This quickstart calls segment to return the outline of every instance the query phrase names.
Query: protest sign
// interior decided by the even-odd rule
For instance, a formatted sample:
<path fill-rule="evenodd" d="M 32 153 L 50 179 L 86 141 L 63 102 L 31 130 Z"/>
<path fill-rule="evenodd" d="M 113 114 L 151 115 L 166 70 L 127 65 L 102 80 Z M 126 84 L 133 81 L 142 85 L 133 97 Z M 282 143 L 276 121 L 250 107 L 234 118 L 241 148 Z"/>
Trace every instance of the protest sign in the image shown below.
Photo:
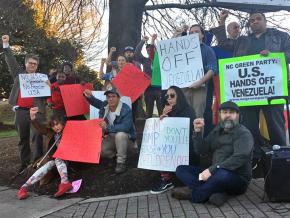
<path fill-rule="evenodd" d="M 141 94 L 143 94 L 146 89 L 150 84 L 151 80 L 147 75 L 137 68 L 132 64 L 126 64 L 122 69 L 112 81 L 112 82 L 121 94 L 122 96 L 126 96 L 130 97 L 132 102 L 135 102 Z"/>
<path fill-rule="evenodd" d="M 153 61 L 152 76 L 151 84 L 157 86 L 161 86 L 161 79 L 160 68 L 159 57 L 157 52 L 156 51 L 154 57 Z"/>
<path fill-rule="evenodd" d="M 69 121 L 67 122 L 63 131 L 62 137 L 57 149 L 53 156 L 55 158 L 59 158 L 65 160 L 90 163 L 99 163 L 101 149 L 102 139 L 102 128 L 98 125 L 103 119 L 97 119 L 95 120 Z"/>
<path fill-rule="evenodd" d="M 188 87 L 194 82 L 199 80 L 203 77 L 204 73 L 199 39 L 198 34 L 191 34 L 191 35 L 174 38 L 157 42 L 157 49 L 159 57 L 160 68 L 161 72 L 161 82 L 163 91 L 173 85 L 177 86 L 181 88 Z"/>
<path fill-rule="evenodd" d="M 177 166 L 182 165 L 189 165 L 189 138 L 190 118 L 184 118 L 168 117 L 161 120 L 158 118 L 153 118 L 147 119 L 144 128 L 141 148 L 139 157 L 138 168 L 148 169 L 162 171 L 168 171 L 175 172 Z"/>
<path fill-rule="evenodd" d="M 46 74 L 36 73 L 19 74 L 19 78 L 21 97 L 23 98 L 32 97 L 36 97 L 51 96 L 51 91 L 49 86 L 46 82 L 48 81 L 48 77 Z"/>
<path fill-rule="evenodd" d="M 60 86 L 61 93 L 63 100 L 67 116 L 69 117 L 74 116 L 86 114 L 89 112 L 89 105 L 84 96 L 83 95 L 83 89 L 80 84 L 72 84 L 70 85 L 64 85 Z"/>
<path fill-rule="evenodd" d="M 99 109 L 98 109 L 95 107 L 91 105 L 90 106 L 90 119 L 95 119 L 99 118 Z M 104 94 L 105 91 L 92 91 L 93 96 L 98 99 L 102 101 L 105 101 L 106 100 L 106 96 Z M 123 103 L 127 104 L 131 109 L 132 107 L 131 98 L 130 98 L 126 96 L 121 96 L 121 99 L 120 99 Z"/>
<path fill-rule="evenodd" d="M 259 55 L 253 55 L 219 60 L 220 84 L 221 103 L 227 101 L 234 101 L 240 106 L 268 105 L 267 98 L 275 96 L 283 96 L 288 95 L 287 68 L 284 53 L 270 53 L 267 57 Z M 282 101 L 277 100 L 276 103 L 285 103 Z"/>
<path fill-rule="evenodd" d="M 264 5 L 281 6 L 290 6 L 290 0 L 240 0 L 236 1 L 232 0 L 216 0 L 216 2 L 230 3 L 237 4 L 249 4 L 253 5 L 254 4 L 260 5 Z"/>

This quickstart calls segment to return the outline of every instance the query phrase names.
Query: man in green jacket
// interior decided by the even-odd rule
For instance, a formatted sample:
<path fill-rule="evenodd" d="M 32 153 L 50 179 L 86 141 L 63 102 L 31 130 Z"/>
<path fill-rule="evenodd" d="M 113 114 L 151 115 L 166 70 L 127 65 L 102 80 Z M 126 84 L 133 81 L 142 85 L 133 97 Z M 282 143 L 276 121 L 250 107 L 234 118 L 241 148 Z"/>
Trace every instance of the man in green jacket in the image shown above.
<path fill-rule="evenodd" d="M 179 199 L 190 199 L 195 203 L 201 203 L 208 200 L 215 205 L 220 206 L 224 203 L 229 195 L 238 195 L 245 192 L 251 179 L 252 175 L 251 163 L 253 146 L 254 144 L 253 138 L 249 130 L 239 123 L 239 107 L 234 103 L 229 101 L 221 104 L 219 109 L 220 117 L 220 122 L 204 140 L 202 137 L 202 130 L 204 127 L 204 122 L 203 118 L 198 118 L 194 120 L 194 147 L 197 153 L 202 154 L 212 154 L 212 165 L 206 169 L 202 169 L 197 166 L 178 166 L 176 172 L 177 176 L 187 187 L 173 189 L 172 196 Z"/>

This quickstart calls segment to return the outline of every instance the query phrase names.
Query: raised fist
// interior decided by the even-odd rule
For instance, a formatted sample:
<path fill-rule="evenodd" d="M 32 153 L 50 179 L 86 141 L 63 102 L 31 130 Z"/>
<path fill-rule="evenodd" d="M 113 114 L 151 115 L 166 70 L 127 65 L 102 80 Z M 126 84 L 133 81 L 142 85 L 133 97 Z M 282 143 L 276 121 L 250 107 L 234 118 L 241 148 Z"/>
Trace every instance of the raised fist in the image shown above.
<path fill-rule="evenodd" d="M 152 40 L 156 40 L 157 38 L 157 34 L 155 32 L 152 36 Z"/>
<path fill-rule="evenodd" d="M 111 47 L 110 50 L 110 52 L 116 52 L 116 47 Z"/>
<path fill-rule="evenodd" d="M 105 64 L 107 59 L 106 58 L 102 58 L 101 61 L 102 64 Z"/>
<path fill-rule="evenodd" d="M 226 20 L 227 16 L 228 18 L 229 12 L 226 10 L 222 10 L 220 14 L 220 20 L 224 20 L 222 21 Z"/>
<path fill-rule="evenodd" d="M 145 42 L 149 40 L 149 37 L 148 36 L 144 36 L 143 39 Z"/>
<path fill-rule="evenodd" d="M 2 42 L 5 43 L 9 43 L 9 35 L 3 35 L 2 38 Z"/>

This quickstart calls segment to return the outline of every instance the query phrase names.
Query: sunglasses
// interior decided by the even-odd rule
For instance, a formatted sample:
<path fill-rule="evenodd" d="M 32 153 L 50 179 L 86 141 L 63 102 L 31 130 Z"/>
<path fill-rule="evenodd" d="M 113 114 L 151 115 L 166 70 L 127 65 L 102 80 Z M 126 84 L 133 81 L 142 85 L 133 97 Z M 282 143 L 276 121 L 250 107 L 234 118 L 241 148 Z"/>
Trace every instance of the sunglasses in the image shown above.
<path fill-rule="evenodd" d="M 170 98 L 175 98 L 176 95 L 172 93 L 170 94 L 166 94 L 165 96 L 167 100 L 170 96 Z"/>

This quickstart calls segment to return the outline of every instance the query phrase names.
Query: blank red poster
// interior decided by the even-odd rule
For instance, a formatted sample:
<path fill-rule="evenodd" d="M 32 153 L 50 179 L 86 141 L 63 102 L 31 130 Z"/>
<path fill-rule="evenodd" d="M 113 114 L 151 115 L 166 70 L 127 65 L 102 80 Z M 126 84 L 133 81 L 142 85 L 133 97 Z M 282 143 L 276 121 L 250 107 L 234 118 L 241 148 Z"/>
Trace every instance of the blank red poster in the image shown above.
<path fill-rule="evenodd" d="M 136 101 L 137 98 L 142 94 L 143 94 L 147 87 L 150 85 L 151 81 L 149 77 L 144 73 L 132 64 L 126 64 L 118 74 L 112 81 L 113 85 L 114 84 L 121 94 L 121 95 L 130 97 L 132 102 Z"/>
<path fill-rule="evenodd" d="M 80 84 L 72 84 L 70 85 L 66 85 L 60 86 L 61 93 L 63 100 L 67 116 L 69 117 L 74 116 L 86 114 L 89 112 L 89 107 L 88 103 L 83 95 L 83 90 Z"/>
<path fill-rule="evenodd" d="M 99 163 L 100 157 L 101 148 L 102 140 L 102 128 L 98 125 L 103 119 L 96 119 L 94 120 L 71 121 L 67 121 L 65 128 L 64 128 L 62 137 L 57 149 L 53 156 L 55 158 L 59 158 L 65 160 L 90 163 Z"/>

